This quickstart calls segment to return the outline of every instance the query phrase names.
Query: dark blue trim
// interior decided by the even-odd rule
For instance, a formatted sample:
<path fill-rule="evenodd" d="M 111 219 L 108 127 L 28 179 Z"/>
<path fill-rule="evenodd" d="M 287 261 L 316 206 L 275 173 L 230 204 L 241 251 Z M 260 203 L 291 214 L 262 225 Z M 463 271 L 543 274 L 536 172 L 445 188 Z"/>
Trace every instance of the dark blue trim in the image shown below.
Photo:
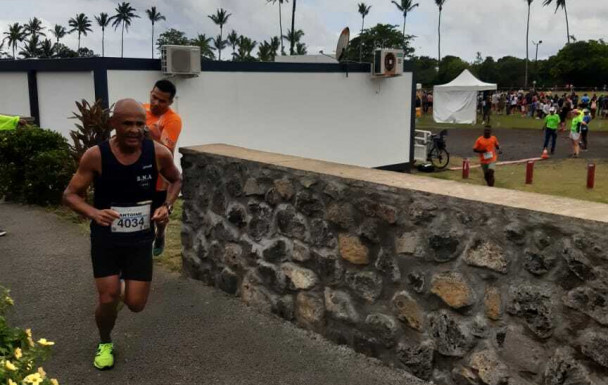
<path fill-rule="evenodd" d="M 38 93 L 37 76 L 36 71 L 31 70 L 27 72 L 28 78 L 28 86 L 29 96 L 30 112 L 30 116 L 34 118 L 34 123 L 40 127 L 40 123 L 39 102 Z"/>
<path fill-rule="evenodd" d="M 415 71 L 412 70 L 412 84 L 411 117 L 411 122 L 410 145 L 410 151 L 409 164 L 412 165 L 414 164 L 415 137 L 416 121 L 416 97 L 417 87 Z M 409 166 L 408 171 L 409 173 Z"/>
<path fill-rule="evenodd" d="M 389 165 L 385 166 L 377 167 L 375 169 L 388 171 L 403 172 L 409 173 L 411 170 L 411 163 L 398 163 L 400 164 Z"/>
<path fill-rule="evenodd" d="M 363 73 L 372 71 L 369 63 L 286 63 L 264 62 L 243 62 L 211 61 L 202 61 L 202 72 L 272 72 L 295 73 L 339 73 L 354 72 Z"/>
<path fill-rule="evenodd" d="M 95 97 L 96 101 L 101 99 L 102 103 L 102 107 L 105 109 L 109 108 L 109 98 L 108 81 L 107 70 L 103 69 L 95 69 L 94 72 L 94 85 Z"/>

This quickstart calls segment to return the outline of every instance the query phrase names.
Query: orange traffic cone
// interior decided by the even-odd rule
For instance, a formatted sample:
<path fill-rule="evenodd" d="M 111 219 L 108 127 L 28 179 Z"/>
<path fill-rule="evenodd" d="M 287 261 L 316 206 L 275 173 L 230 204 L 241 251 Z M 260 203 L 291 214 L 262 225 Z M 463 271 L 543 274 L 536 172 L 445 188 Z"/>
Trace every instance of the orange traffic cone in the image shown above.
<path fill-rule="evenodd" d="M 549 159 L 549 157 L 547 149 L 545 148 L 542 153 L 541 158 L 542 159 Z"/>

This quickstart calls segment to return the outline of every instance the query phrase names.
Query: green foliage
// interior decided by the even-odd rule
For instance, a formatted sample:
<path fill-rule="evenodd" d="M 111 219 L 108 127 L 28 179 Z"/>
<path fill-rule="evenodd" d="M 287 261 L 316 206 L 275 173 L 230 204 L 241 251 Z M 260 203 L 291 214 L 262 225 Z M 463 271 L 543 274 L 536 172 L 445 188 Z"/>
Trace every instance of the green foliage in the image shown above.
<path fill-rule="evenodd" d="M 362 62 L 373 62 L 373 51 L 378 48 L 396 48 L 404 50 L 406 57 L 413 55 L 414 49 L 410 46 L 410 42 L 413 36 L 407 35 L 403 36 L 402 32 L 398 31 L 396 26 L 385 24 L 377 24 L 376 26 L 366 29 L 357 37 L 351 40 L 349 47 L 346 53 L 346 59 L 354 61 L 359 61 L 361 51 Z"/>
<path fill-rule="evenodd" d="M 110 122 L 110 109 L 104 109 L 102 105 L 102 101 L 98 100 L 92 105 L 84 99 L 80 102 L 75 102 L 79 112 L 73 114 L 72 119 L 80 120 L 75 125 L 77 129 L 70 132 L 70 136 L 74 144 L 70 146 L 70 153 L 74 161 L 78 162 L 86 150 L 110 138 L 112 129 Z"/>
<path fill-rule="evenodd" d="M 451 81 L 463 72 L 464 70 L 469 68 L 469 64 L 458 57 L 448 55 L 442 58 L 438 75 L 438 79 L 439 83 L 447 83 Z"/>
<path fill-rule="evenodd" d="M 185 32 L 181 31 L 172 28 L 160 34 L 157 40 L 157 47 L 159 51 L 163 45 L 189 45 L 190 39 L 186 36 Z"/>
<path fill-rule="evenodd" d="M 30 329 L 23 330 L 19 328 L 11 327 L 6 320 L 6 313 L 13 305 L 13 301 L 10 297 L 7 289 L 0 287 L 0 384 L 28 384 L 51 385 L 58 385 L 57 380 L 48 378 L 42 367 L 37 367 L 50 356 L 51 351 L 51 347 L 54 343 L 41 338 L 36 342 L 34 342 Z"/>
<path fill-rule="evenodd" d="M 22 129 L 0 132 L 0 196 L 8 200 L 33 204 L 46 205 L 60 204 L 62 193 L 75 170 L 75 163 L 71 158 L 67 141 L 59 133 L 35 127 L 27 127 Z"/>

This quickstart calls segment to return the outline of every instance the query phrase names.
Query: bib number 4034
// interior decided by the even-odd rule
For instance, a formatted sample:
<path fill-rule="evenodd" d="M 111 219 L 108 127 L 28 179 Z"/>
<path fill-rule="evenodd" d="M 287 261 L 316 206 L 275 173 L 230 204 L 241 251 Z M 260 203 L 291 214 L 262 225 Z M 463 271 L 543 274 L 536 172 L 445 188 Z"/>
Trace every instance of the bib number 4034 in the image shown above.
<path fill-rule="evenodd" d="M 128 229 L 132 228 L 136 228 L 139 230 L 143 229 L 145 225 L 144 219 L 145 218 L 142 217 L 138 218 L 129 218 L 119 219 L 117 223 L 117 227 L 120 227 Z"/>
<path fill-rule="evenodd" d="M 111 226 L 111 231 L 114 233 L 133 233 L 150 229 L 150 217 L 151 205 L 140 205 L 142 206 L 122 207 L 111 207 L 120 214 L 120 218 L 114 220 Z"/>

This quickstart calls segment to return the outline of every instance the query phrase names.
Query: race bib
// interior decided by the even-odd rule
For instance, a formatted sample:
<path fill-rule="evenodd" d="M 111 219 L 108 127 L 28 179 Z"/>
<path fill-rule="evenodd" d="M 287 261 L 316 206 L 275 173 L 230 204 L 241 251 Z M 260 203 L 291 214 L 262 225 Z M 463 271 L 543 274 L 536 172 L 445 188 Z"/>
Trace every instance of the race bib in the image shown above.
<path fill-rule="evenodd" d="M 488 160 L 493 158 L 494 156 L 493 152 L 486 152 L 484 153 L 483 154 L 483 159 Z"/>
<path fill-rule="evenodd" d="M 144 205 L 125 207 L 120 207 L 112 206 L 111 209 L 119 213 L 121 218 L 114 220 L 111 226 L 111 233 L 131 233 L 143 231 L 150 229 L 150 222 L 151 204 L 144 204 Z"/>

